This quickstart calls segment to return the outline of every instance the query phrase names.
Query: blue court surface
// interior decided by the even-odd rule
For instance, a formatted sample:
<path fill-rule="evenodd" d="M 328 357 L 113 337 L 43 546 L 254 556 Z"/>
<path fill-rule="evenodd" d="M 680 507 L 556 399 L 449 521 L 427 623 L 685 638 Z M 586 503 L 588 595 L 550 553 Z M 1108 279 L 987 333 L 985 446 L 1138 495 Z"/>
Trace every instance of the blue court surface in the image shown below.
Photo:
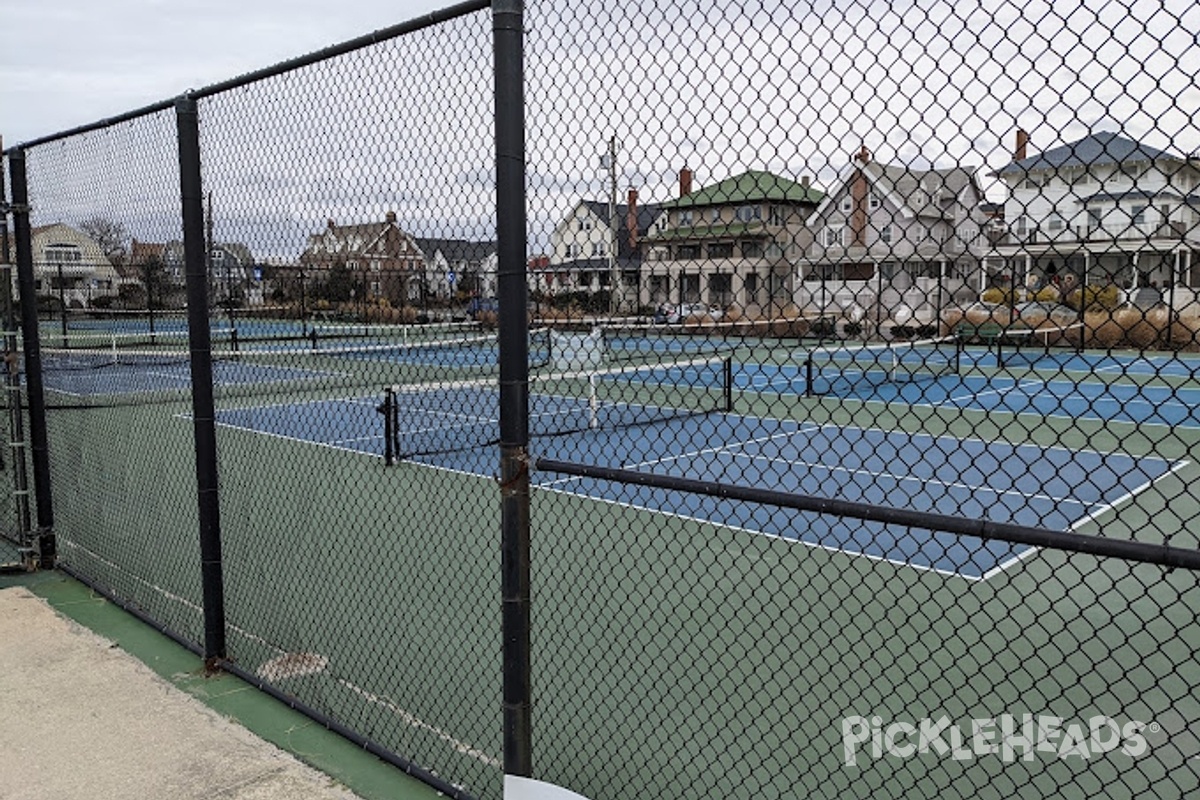
<path fill-rule="evenodd" d="M 714 413 L 613 430 L 604 427 L 533 440 L 533 456 L 594 463 L 658 474 L 704 478 L 730 484 L 1070 531 L 1111 513 L 1157 480 L 1188 463 L 1149 458 L 849 427 L 825 427 L 790 421 Z M 809 546 L 865 556 L 970 579 L 984 579 L 1018 562 L 1035 549 L 945 534 L 590 479 L 538 473 L 534 484 L 544 490 L 559 491 L 787 539 Z M 385 448 L 379 396 L 219 410 L 218 425 L 380 457 Z M 494 476 L 498 466 L 498 425 L 493 414 L 478 411 L 497 408 L 494 392 L 480 391 L 468 404 L 432 403 L 425 409 L 406 407 L 397 439 L 443 444 L 454 450 L 411 457 L 414 462 L 473 475 Z M 583 401 L 534 397 L 530 406 L 564 413 L 572 401 L 579 419 L 588 418 Z M 449 425 L 454 433 L 441 440 L 435 437 Z"/>
<path fill-rule="evenodd" d="M 865 401 L 896 402 L 917 406 L 951 407 L 971 410 L 1180 427 L 1200 427 L 1200 380 L 1190 385 L 1173 386 L 1164 382 L 1140 384 L 1119 379 L 1110 381 L 1074 380 L 1066 372 L 1049 370 L 974 374 L 964 365 L 963 372 L 905 382 L 887 381 L 884 371 L 844 369 L 817 378 L 832 391 L 818 390 L 824 396 Z M 734 374 L 736 389 L 802 396 L 808 391 L 805 371 L 802 365 L 740 364 Z M 1164 361 L 1155 368 L 1139 358 L 1119 366 L 1109 363 L 1102 371 L 1123 375 L 1189 377 L 1190 364 L 1176 360 Z"/>

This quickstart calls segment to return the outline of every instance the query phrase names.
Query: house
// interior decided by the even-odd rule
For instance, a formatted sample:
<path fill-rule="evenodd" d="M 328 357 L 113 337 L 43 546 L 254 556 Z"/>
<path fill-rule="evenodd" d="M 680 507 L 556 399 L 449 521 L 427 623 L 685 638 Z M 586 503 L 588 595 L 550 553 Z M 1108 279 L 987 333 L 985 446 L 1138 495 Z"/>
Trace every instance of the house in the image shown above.
<path fill-rule="evenodd" d="M 244 243 L 213 242 L 209 245 L 208 265 L 209 294 L 214 302 L 221 302 L 228 298 L 245 299 L 255 263 L 250 250 Z M 162 245 L 161 260 L 169 284 L 177 290 L 186 286 L 186 269 L 184 243 L 179 240 L 171 240 Z"/>
<path fill-rule="evenodd" d="M 383 221 L 340 225 L 330 218 L 325 229 L 309 236 L 306 247 L 299 259 L 299 264 L 309 278 L 319 281 L 327 280 L 333 270 L 347 270 L 353 276 L 354 284 L 363 287 L 368 299 L 383 298 L 396 306 L 419 303 L 422 296 L 422 284 L 425 274 L 425 259 L 415 237 L 399 228 L 395 212 L 387 212 Z"/>
<path fill-rule="evenodd" d="M 647 302 L 680 304 L 705 303 L 722 307 L 737 306 L 750 315 L 772 314 L 792 303 L 792 266 L 813 240 L 805 222 L 825 196 L 804 178 L 799 183 L 766 171 L 748 171 L 693 191 L 691 169 L 683 168 L 679 174 L 679 197 L 663 206 L 663 213 L 644 239 L 645 260 L 642 280 L 644 297 Z"/>
<path fill-rule="evenodd" d="M 47 296 L 59 299 L 69 308 L 83 308 L 91 306 L 100 297 L 117 297 L 122 280 L 97 242 L 82 231 L 62 223 L 32 228 L 31 233 L 35 290 L 39 296 Z"/>
<path fill-rule="evenodd" d="M 611 206 L 607 201 L 581 200 L 552 231 L 550 239 L 550 251 L 544 261 L 530 264 L 528 279 L 531 297 L 551 299 L 566 294 L 583 293 L 594 295 L 610 291 L 614 285 L 620 289 L 613 306 L 628 309 L 647 302 L 642 279 L 642 254 L 640 243 L 661 216 L 663 208 L 656 204 L 639 205 L 637 190 L 630 188 L 627 194 L 627 203 Z"/>
<path fill-rule="evenodd" d="M 1124 300 L 1150 304 L 1169 297 L 1179 308 L 1194 301 L 1200 282 L 1200 160 L 1161 150 L 1109 131 L 1100 131 L 1032 156 L 1028 154 L 1029 136 L 1018 130 L 1012 160 L 995 173 L 1008 187 L 1003 224 L 997 231 L 987 255 L 988 281 L 994 285 L 1032 291 L 1051 282 L 1058 285 L 1117 285 Z"/>
<path fill-rule="evenodd" d="M 928 322 L 972 281 L 978 282 L 981 258 L 987 247 L 984 231 L 990 216 L 973 167 L 925 169 L 876 162 L 864 146 L 842 170 L 838 180 L 808 222 L 815 238 L 805 258 L 799 262 L 801 285 L 797 292 L 797 304 L 806 311 L 843 313 L 855 307 L 875 318 L 889 317 L 905 323 L 910 316 Z"/>
<path fill-rule="evenodd" d="M 473 241 L 457 239 L 418 238 L 416 242 L 424 260 L 422 283 L 423 299 L 434 298 L 441 300 L 451 300 L 460 292 L 468 295 L 482 297 L 495 297 L 497 292 L 498 257 L 495 241 Z"/>

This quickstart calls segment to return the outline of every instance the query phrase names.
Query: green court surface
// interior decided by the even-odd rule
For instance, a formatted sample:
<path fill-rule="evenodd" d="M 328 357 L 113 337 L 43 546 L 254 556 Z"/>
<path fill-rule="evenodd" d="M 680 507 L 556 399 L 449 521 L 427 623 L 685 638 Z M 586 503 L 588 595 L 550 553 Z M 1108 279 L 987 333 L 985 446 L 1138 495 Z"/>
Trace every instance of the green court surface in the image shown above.
<path fill-rule="evenodd" d="M 822 792 L 848 796 L 1011 798 L 1024 785 L 1047 786 L 1070 798 L 1114 779 L 1159 798 L 1190 796 L 1199 785 L 1200 749 L 1185 727 L 1200 720 L 1199 587 L 1194 573 L 1042 550 L 988 580 L 973 581 L 637 507 L 631 498 L 600 499 L 535 487 L 532 499 L 534 773 L 592 798 L 721 796 L 727 798 L 796 797 Z M 246 670 L 274 678 L 281 688 L 482 798 L 501 796 L 500 494 L 493 478 L 407 461 L 386 469 L 381 457 L 243 429 L 218 427 L 221 517 L 230 657 Z M 192 428 L 186 402 L 52 411 L 48 420 L 61 558 L 193 640 L 202 638 Z M 915 432 L 1190 459 L 1200 444 L 1197 429 L 1154 430 L 1099 420 L 1038 419 L 1017 413 L 746 392 L 737 397 L 740 414 Z M 1025 713 L 1085 721 L 1097 715 L 1147 724 L 1148 753 L 1135 759 L 1116 750 L 1087 761 L 1042 753 L 1010 763 L 995 755 L 959 760 L 935 756 L 865 758 L 848 768 L 843 759 L 842 721 L 853 715 L 910 722 L 944 715 L 955 722 Z M 1159 542 L 1167 531 L 1176 547 L 1195 547 L 1197 465 L 1193 460 L 1108 516 L 1092 520 L 1078 532 Z M 269 405 L 283 396 L 231 397 L 228 405 Z M 280 672 L 289 659 L 312 668 Z"/>

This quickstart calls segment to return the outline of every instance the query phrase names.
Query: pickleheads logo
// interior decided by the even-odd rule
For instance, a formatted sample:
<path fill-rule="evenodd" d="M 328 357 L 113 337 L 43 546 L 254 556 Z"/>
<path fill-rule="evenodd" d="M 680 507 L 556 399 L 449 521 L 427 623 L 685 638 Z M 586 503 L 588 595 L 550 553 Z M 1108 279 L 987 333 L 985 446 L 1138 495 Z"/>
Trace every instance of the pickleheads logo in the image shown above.
<path fill-rule="evenodd" d="M 1039 753 L 1045 757 L 1089 759 L 1114 751 L 1136 758 L 1146 753 L 1149 747 L 1143 732 L 1158 726 L 1138 721 L 1120 721 L 1101 715 L 1082 720 L 1069 720 L 1061 717 L 1023 713 L 953 722 L 947 717 L 921 719 L 914 722 L 891 721 L 886 724 L 880 716 L 849 716 L 840 721 L 845 766 L 856 766 L 860 755 L 876 759 L 886 756 L 904 759 L 927 753 L 958 761 L 967 761 L 986 756 L 996 756 L 1005 762 L 1032 761 Z"/>

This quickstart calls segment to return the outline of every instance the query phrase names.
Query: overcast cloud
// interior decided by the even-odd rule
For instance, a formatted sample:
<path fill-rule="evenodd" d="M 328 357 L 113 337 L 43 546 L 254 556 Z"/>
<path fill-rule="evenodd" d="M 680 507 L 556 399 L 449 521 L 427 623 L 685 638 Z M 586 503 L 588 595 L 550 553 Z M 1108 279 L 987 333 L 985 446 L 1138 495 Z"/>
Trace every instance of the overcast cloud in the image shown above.
<path fill-rule="evenodd" d="M 1004 193 L 986 177 L 1011 159 L 1015 128 L 1030 132 L 1032 153 L 1105 129 L 1179 154 L 1199 151 L 1200 4 L 1191 0 L 777 0 L 543 0 L 526 4 L 526 114 L 531 253 L 546 247 L 550 231 L 579 199 L 604 200 L 612 188 L 598 161 L 611 136 L 618 140 L 617 195 L 636 187 L 643 202 L 664 202 L 676 195 L 680 167 L 694 171 L 697 188 L 753 168 L 828 187 L 863 145 L 880 161 L 913 167 L 976 167 L 995 201 Z M 492 238 L 495 214 L 490 19 L 482 13 L 201 101 L 204 184 L 212 193 L 217 237 L 247 243 L 259 256 L 293 257 L 326 222 L 364 222 L 394 211 L 402 227 L 420 237 Z M 11 145 L 160 101 L 446 7 L 432 0 L 367 0 L 270 2 L 121 0 L 44 4 L 0 0 L 0 131 Z M 73 222 L 95 213 L 117 215 L 132 234 L 157 240 L 171 235 L 178 218 L 172 114 L 30 150 L 31 191 L 36 220 Z"/>
<path fill-rule="evenodd" d="M 451 4 L 435 0 L 131 0 L 0 0 L 0 131 L 6 147 L 175 97 L 188 89 L 205 86 L 426 14 Z"/>

